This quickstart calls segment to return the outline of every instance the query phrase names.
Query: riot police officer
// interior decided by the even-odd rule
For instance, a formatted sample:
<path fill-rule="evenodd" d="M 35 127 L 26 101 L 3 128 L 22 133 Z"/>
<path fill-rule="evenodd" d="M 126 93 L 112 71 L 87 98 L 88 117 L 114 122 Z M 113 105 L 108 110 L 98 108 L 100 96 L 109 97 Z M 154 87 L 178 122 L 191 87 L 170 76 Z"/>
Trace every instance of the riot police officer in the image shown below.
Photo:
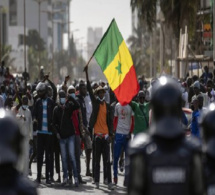
<path fill-rule="evenodd" d="M 9 195 L 13 194 L 20 195 L 36 195 L 37 193 L 33 183 L 31 183 L 28 179 L 24 177 L 19 173 L 15 167 L 17 162 L 20 157 L 20 155 L 22 152 L 21 146 L 23 138 L 18 125 L 13 116 L 8 112 L 2 109 L 0 109 L 0 163 L 0 195 Z"/>
<path fill-rule="evenodd" d="M 201 161 L 200 145 L 197 140 L 189 139 L 191 140 L 186 140 L 184 130 L 181 123 L 182 109 L 182 97 L 179 86 L 175 80 L 167 77 L 161 76 L 153 86 L 151 103 L 153 116 L 153 122 L 149 130 L 150 135 L 142 134 L 137 135 L 131 143 L 129 149 L 130 170 L 129 171 L 128 194 L 143 195 L 155 195 L 159 194 L 172 195 L 199 195 L 203 194 L 202 166 Z"/>
<path fill-rule="evenodd" d="M 207 110 L 203 113 L 202 120 L 200 123 L 200 124 L 202 128 L 202 132 L 204 143 L 204 148 L 203 146 L 204 152 L 204 161 L 203 159 L 204 167 L 205 184 L 207 195 L 215 195 L 215 126 L 214 122 L 215 116 L 215 104 L 213 103 L 212 103 Z"/>

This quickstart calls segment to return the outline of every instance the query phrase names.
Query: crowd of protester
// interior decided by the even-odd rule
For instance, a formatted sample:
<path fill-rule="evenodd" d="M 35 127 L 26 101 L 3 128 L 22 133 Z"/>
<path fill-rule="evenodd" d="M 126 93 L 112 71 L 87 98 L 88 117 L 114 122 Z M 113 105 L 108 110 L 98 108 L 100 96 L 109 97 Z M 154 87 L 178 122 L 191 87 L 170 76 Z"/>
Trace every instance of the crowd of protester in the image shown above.
<path fill-rule="evenodd" d="M 50 80 L 48 75 L 44 74 L 39 82 L 31 83 L 27 83 L 27 76 L 14 78 L 7 67 L 2 64 L 0 71 L 0 108 L 4 108 L 13 112 L 20 124 L 22 132 L 25 138 L 22 146 L 24 151 L 18 164 L 18 168 L 25 176 L 32 175 L 31 165 L 35 160 L 37 164 L 37 177 L 36 182 L 40 184 L 42 179 L 45 179 L 47 184 L 58 182 L 64 185 L 73 184 L 77 187 L 81 184 L 87 183 L 81 178 L 83 174 L 89 177 L 93 177 L 96 188 L 99 188 L 100 178 L 101 155 L 103 160 L 103 171 L 104 175 L 103 182 L 108 185 L 108 189 L 113 189 L 113 183 L 118 184 L 118 170 L 125 171 L 124 185 L 127 186 L 127 182 L 128 166 L 126 150 L 129 141 L 132 137 L 142 132 L 146 132 L 153 120 L 150 108 L 150 103 L 151 89 L 156 79 L 152 79 L 150 83 L 145 80 L 144 76 L 138 77 L 140 87 L 140 91 L 130 104 L 123 106 L 118 102 L 113 93 L 109 88 L 107 83 L 103 81 L 97 82 L 90 82 L 88 74 L 88 68 L 86 68 L 86 80 L 74 81 L 67 75 L 62 85 L 57 86 Z M 181 94 L 184 101 L 182 117 L 182 121 L 186 130 L 186 134 L 191 134 L 200 139 L 200 130 L 198 122 L 202 112 L 209 104 L 215 101 L 214 80 L 214 76 L 206 66 L 201 77 L 194 76 L 178 81 L 181 88 Z M 81 162 L 82 144 L 84 146 L 86 161 L 86 173 L 81 172 Z M 44 177 L 42 174 L 42 170 L 44 159 L 46 169 Z M 58 178 L 55 182 L 54 178 L 56 173 Z M 63 175 L 61 175 L 61 163 L 62 165 Z M 73 86 L 68 84 L 72 82 Z"/>

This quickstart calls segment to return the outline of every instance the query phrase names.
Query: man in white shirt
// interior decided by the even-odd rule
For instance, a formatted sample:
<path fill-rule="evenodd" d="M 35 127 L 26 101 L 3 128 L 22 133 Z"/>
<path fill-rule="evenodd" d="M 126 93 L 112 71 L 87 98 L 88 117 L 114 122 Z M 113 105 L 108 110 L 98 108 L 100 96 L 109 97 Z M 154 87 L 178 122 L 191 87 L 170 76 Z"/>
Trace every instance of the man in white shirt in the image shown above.
<path fill-rule="evenodd" d="M 116 185 L 118 181 L 117 177 L 118 173 L 118 161 L 121 153 L 122 147 L 126 152 L 127 145 L 134 127 L 134 121 L 132 107 L 131 109 L 130 105 L 123 106 L 119 103 L 117 103 L 115 108 L 114 119 L 114 130 L 116 131 L 115 135 L 114 150 L 114 166 L 113 164 L 114 172 L 114 182 Z M 127 173 L 127 169 L 124 170 L 126 171 L 125 176 Z M 126 183 L 126 181 L 123 182 Z"/>
<path fill-rule="evenodd" d="M 32 117 L 31 112 L 28 108 L 28 98 L 25 96 L 23 96 L 22 99 L 23 104 L 22 105 L 17 112 L 17 114 L 16 116 L 19 121 L 21 129 L 21 131 L 24 137 L 23 144 L 22 143 L 23 151 L 22 158 L 20 158 L 19 167 L 20 171 L 24 174 L 23 175 L 27 177 L 28 176 L 29 162 L 29 143 L 32 142 L 33 138 L 33 132 Z"/>

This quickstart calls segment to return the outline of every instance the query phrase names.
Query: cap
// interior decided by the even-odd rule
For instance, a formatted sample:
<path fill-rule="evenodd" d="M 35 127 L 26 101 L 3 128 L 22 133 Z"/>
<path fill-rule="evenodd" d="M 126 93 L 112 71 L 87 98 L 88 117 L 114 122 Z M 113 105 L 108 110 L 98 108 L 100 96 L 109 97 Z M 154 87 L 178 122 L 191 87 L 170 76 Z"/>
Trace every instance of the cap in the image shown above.
<path fill-rule="evenodd" d="M 99 91 L 104 91 L 105 93 L 105 89 L 101 86 L 99 86 L 99 87 L 95 89 L 95 94 L 98 94 Z"/>
<path fill-rule="evenodd" d="M 138 97 L 145 97 L 145 92 L 141 90 L 140 92 L 139 90 Z"/>
<path fill-rule="evenodd" d="M 69 91 L 70 90 L 75 90 L 75 87 L 72 85 L 70 85 L 67 90 L 67 94 Z"/>

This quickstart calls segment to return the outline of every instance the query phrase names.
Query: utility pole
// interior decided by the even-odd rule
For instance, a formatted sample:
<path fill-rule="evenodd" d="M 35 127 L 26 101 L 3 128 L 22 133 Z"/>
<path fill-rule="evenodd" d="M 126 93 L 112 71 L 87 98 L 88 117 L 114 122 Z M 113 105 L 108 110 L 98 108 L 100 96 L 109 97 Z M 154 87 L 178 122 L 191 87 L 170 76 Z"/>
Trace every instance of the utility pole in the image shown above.
<path fill-rule="evenodd" d="M 26 66 L 26 0 L 24 0 L 23 4 L 24 8 L 24 40 L 23 38 L 24 42 L 24 65 L 25 73 L 27 71 Z"/>
<path fill-rule="evenodd" d="M 70 0 L 68 0 L 68 54 L 70 54 Z"/>
<path fill-rule="evenodd" d="M 26 0 L 23 0 L 24 14 L 24 39 L 23 37 L 24 45 L 24 72 L 26 73 L 27 72 L 26 63 Z M 27 81 L 25 76 L 24 80 L 25 79 L 24 83 L 25 85 L 25 90 L 27 86 Z"/>
<path fill-rule="evenodd" d="M 39 16 L 38 22 L 39 36 L 40 38 L 41 36 L 40 25 L 40 21 L 41 17 L 40 19 L 41 5 L 41 1 L 38 1 L 38 11 L 39 9 L 38 14 L 38 18 Z M 38 46 L 39 54 L 39 61 L 38 63 L 39 67 L 39 71 L 40 70 L 41 64 L 40 65 L 41 61 L 41 56 L 40 49 Z"/>
<path fill-rule="evenodd" d="M 164 66 L 163 61 L 164 61 L 163 58 L 163 51 L 164 53 L 163 48 L 163 38 L 162 27 L 163 29 L 162 25 L 163 25 L 161 21 L 160 23 L 160 74 L 162 74 L 163 70 L 163 64 Z"/>
<path fill-rule="evenodd" d="M 2 32 L 1 34 L 2 30 L 2 6 L 0 6 L 0 63 L 1 65 L 2 57 Z"/>
<path fill-rule="evenodd" d="M 54 25 L 53 18 L 54 20 L 53 13 L 53 2 L 52 5 L 52 15 L 51 13 L 52 17 L 51 15 L 52 23 L 52 82 L 54 79 Z"/>
<path fill-rule="evenodd" d="M 152 74 L 153 70 L 152 66 L 153 62 L 153 42 L 152 44 L 153 40 L 153 33 L 151 33 L 150 38 L 150 78 L 152 78 Z"/>

